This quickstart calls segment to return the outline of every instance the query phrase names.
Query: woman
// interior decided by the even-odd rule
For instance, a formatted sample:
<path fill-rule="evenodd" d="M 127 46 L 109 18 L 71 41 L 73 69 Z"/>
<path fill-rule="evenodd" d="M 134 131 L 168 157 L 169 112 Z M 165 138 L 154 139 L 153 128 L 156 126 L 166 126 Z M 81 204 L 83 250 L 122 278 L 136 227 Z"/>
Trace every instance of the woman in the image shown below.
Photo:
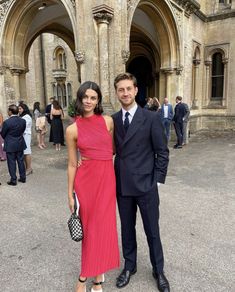
<path fill-rule="evenodd" d="M 76 288 L 76 292 L 82 292 L 86 291 L 86 281 L 88 277 L 96 277 L 91 292 L 102 291 L 102 284 L 104 281 L 104 273 L 109 270 L 119 267 L 119 257 L 118 242 L 116 224 L 116 194 L 115 179 L 112 156 L 113 156 L 113 144 L 112 140 L 113 132 L 113 122 L 111 117 L 100 115 L 103 111 L 101 104 L 102 98 L 101 92 L 99 87 L 95 82 L 87 81 L 81 85 L 77 93 L 76 107 L 76 112 L 77 116 L 74 123 L 67 128 L 66 133 L 66 137 L 68 149 L 68 193 L 69 207 L 72 213 L 74 210 L 73 190 L 76 194 L 80 205 L 80 214 L 84 231 L 84 238 L 82 242 L 81 273 Z M 79 148 L 81 159 L 81 164 L 77 169 L 77 152 Z"/>
<path fill-rule="evenodd" d="M 33 170 L 31 166 L 31 152 L 32 154 L 31 147 L 31 142 L 32 124 L 32 118 L 31 114 L 27 105 L 23 103 L 22 103 L 18 105 L 19 112 L 19 116 L 26 120 L 26 128 L 24 132 L 24 139 L 27 147 L 24 151 L 24 156 L 26 171 L 26 176 L 32 174 L 33 172 Z"/>
<path fill-rule="evenodd" d="M 6 159 L 6 153 L 7 152 L 3 151 L 3 145 L 4 141 L 0 133 L 0 159 L 1 161 L 5 161 Z M 1 112 L 0 113 L 0 132 L 1 134 L 1 130 L 3 122 L 3 116 Z"/>
<path fill-rule="evenodd" d="M 40 104 L 39 102 L 35 102 L 33 108 L 33 112 L 35 120 L 35 130 L 36 128 L 38 146 L 41 150 L 42 149 L 46 148 L 45 141 L 45 135 L 47 131 L 46 126 L 46 119 L 45 115 L 42 115 L 40 111 Z"/>
<path fill-rule="evenodd" d="M 64 133 L 62 119 L 64 116 L 63 111 L 57 100 L 55 100 L 52 105 L 53 105 L 50 115 L 51 122 L 50 139 L 49 141 L 54 143 L 57 151 L 61 149 L 61 144 L 63 144 L 64 140 Z"/>

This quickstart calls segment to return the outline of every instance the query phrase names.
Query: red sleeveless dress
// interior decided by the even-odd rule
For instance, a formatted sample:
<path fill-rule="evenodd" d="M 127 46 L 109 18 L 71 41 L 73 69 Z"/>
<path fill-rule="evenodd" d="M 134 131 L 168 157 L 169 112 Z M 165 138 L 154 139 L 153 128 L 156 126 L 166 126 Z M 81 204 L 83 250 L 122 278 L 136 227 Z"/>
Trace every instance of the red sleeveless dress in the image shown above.
<path fill-rule="evenodd" d="M 74 183 L 74 188 L 80 204 L 80 214 L 84 230 L 84 237 L 82 243 L 81 270 L 80 276 L 85 277 L 91 277 L 102 274 L 111 269 L 118 268 L 120 260 L 119 255 L 118 241 L 116 221 L 116 186 L 113 162 L 113 157 L 112 138 L 107 129 L 104 118 L 100 115 L 94 115 L 90 117 L 77 117 L 76 122 L 78 134 L 77 146 L 82 156 L 88 158 L 88 160 L 83 160 L 81 165 L 77 171 Z"/>

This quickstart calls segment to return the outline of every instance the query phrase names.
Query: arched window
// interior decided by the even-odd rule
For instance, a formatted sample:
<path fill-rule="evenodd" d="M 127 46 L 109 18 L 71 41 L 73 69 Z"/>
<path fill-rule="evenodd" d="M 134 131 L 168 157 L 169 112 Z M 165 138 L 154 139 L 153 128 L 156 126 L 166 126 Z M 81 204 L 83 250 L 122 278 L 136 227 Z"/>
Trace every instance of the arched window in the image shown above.
<path fill-rule="evenodd" d="M 217 52 L 218 53 L 213 54 L 212 59 L 212 74 L 211 76 L 212 80 L 211 99 L 214 100 L 222 100 L 223 98 L 224 80 L 224 66 L 222 58 L 222 54 Z"/>
<path fill-rule="evenodd" d="M 68 103 L 71 103 L 72 101 L 72 88 L 71 83 L 68 83 L 67 85 L 68 99 Z"/>

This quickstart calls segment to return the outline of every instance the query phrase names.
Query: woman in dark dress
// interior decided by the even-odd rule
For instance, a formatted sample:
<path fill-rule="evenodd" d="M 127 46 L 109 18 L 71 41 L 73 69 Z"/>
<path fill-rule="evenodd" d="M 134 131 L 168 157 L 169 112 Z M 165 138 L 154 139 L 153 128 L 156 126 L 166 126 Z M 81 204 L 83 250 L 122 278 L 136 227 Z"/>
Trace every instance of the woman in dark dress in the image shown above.
<path fill-rule="evenodd" d="M 57 151 L 61 149 L 61 144 L 63 144 L 64 140 L 64 133 L 62 120 L 64 116 L 62 109 L 57 100 L 53 101 L 52 107 L 50 115 L 51 122 L 50 139 L 49 141 L 54 143 Z"/>

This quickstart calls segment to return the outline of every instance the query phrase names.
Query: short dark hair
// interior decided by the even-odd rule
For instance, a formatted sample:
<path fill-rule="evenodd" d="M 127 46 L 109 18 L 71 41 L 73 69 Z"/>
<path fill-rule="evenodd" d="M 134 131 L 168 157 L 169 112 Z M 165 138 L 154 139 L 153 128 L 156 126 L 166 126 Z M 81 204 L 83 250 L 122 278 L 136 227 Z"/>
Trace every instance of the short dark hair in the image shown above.
<path fill-rule="evenodd" d="M 88 89 L 92 89 L 93 90 L 97 93 L 98 97 L 98 102 L 97 106 L 94 110 L 94 113 L 98 115 L 100 115 L 103 113 L 102 100 L 102 94 L 99 86 L 94 82 L 90 81 L 85 81 L 87 82 L 82 83 L 79 88 L 77 92 L 77 98 L 75 104 L 75 109 L 76 115 L 83 116 L 84 116 L 84 109 L 82 101 L 86 94 L 86 92 Z"/>
<path fill-rule="evenodd" d="M 133 81 L 134 86 L 137 87 L 137 80 L 135 76 L 133 74 L 126 72 L 127 73 L 122 73 L 116 76 L 115 80 L 114 81 L 114 86 L 116 90 L 117 88 L 117 83 L 120 81 L 125 80 L 129 80 Z"/>
<path fill-rule="evenodd" d="M 180 101 L 182 101 L 182 97 L 181 96 L 177 96 L 176 99 Z"/>
<path fill-rule="evenodd" d="M 10 112 L 14 115 L 18 115 L 19 111 L 18 112 L 18 108 L 15 104 L 11 104 L 10 106 L 9 104 L 8 111 Z"/>

